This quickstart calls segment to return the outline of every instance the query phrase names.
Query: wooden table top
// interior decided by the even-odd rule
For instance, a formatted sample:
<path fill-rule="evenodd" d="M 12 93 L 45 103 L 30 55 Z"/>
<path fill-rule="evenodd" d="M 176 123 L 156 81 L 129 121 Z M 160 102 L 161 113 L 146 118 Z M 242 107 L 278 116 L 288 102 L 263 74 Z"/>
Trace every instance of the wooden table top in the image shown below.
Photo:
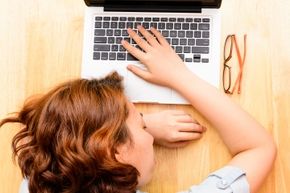
<path fill-rule="evenodd" d="M 290 1 L 286 0 L 224 0 L 221 9 L 222 23 L 221 40 L 221 51 L 223 47 L 223 42 L 228 34 L 237 34 L 238 42 L 242 47 L 243 41 L 243 35 L 247 33 L 247 56 L 244 68 L 244 76 L 242 84 L 242 91 L 241 95 L 236 94 L 230 97 L 238 103 L 267 129 L 274 137 L 278 147 L 278 155 L 274 169 L 261 189 L 260 193 L 285 193 L 290 192 L 290 73 Z M 17 111 L 23 103 L 24 99 L 32 94 L 45 92 L 59 82 L 80 76 L 83 35 L 84 10 L 85 6 L 82 0 L 33 0 L 17 1 L 1 0 L 0 5 L 0 90 L 0 117 L 4 118 L 8 113 Z M 190 106 L 170 105 L 137 104 L 138 109 L 143 112 L 152 112 L 167 109 L 182 109 L 192 114 L 198 121 L 207 126 L 208 130 L 202 139 L 194 142 L 185 148 L 177 149 L 167 149 L 155 146 L 158 165 L 152 181 L 143 189 L 152 193 L 173 193 L 186 189 L 191 185 L 198 183 L 212 171 L 224 165 L 230 159 L 230 155 L 213 127 Z M 11 139 L 17 130 L 16 126 L 7 125 L 0 129 L 0 193 L 17 193 L 21 177 L 18 167 L 13 164 L 11 157 Z M 238 65 L 234 61 L 232 65 Z"/>

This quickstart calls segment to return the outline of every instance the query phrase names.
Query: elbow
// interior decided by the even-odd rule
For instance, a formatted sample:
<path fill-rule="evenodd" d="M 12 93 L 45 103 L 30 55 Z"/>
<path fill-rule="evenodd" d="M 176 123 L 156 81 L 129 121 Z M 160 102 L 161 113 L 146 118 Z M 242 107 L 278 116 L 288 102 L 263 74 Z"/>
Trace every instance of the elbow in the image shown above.
<path fill-rule="evenodd" d="M 264 145 L 264 149 L 266 153 L 267 157 L 267 159 L 272 166 L 273 166 L 277 156 L 277 146 L 272 136 L 269 136 L 268 140 L 267 141 Z"/>

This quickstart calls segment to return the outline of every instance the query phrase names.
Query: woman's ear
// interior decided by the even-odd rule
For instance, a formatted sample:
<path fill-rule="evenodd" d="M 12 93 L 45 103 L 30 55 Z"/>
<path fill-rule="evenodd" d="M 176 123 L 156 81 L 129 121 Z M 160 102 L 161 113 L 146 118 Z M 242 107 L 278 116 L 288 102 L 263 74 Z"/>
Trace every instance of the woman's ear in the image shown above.
<path fill-rule="evenodd" d="M 116 148 L 115 155 L 115 156 L 118 162 L 126 164 L 128 164 L 128 145 L 127 143 L 125 144 L 120 145 Z"/>

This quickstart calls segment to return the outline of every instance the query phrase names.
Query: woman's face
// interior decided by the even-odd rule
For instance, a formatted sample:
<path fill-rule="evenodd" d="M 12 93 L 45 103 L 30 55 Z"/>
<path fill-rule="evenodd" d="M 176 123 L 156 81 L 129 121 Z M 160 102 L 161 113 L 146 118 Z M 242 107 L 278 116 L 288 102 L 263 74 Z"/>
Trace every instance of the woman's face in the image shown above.
<path fill-rule="evenodd" d="M 142 186 L 146 184 L 151 180 L 155 164 L 154 156 L 153 143 L 154 139 L 148 132 L 144 130 L 145 125 L 141 115 L 135 108 L 133 104 L 129 102 L 128 104 L 129 110 L 129 114 L 128 118 L 126 122 L 131 134 L 132 138 L 132 143 L 127 143 L 119 147 L 116 157 L 121 163 L 129 164 L 133 166 L 139 171 L 140 175 L 138 179 L 138 186 Z"/>

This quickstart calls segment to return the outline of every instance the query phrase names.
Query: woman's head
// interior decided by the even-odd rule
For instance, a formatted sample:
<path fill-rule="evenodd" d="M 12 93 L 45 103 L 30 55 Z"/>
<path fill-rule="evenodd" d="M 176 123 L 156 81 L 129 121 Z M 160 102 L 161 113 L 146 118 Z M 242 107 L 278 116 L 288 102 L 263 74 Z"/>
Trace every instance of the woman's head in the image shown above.
<path fill-rule="evenodd" d="M 153 158 L 152 141 L 152 137 L 137 130 L 143 125 L 141 121 L 137 122 L 133 121 L 135 116 L 138 121 L 138 116 L 133 108 L 124 95 L 120 77 L 117 73 L 113 73 L 102 79 L 98 80 L 92 80 L 80 79 L 68 82 L 60 85 L 43 96 L 39 98 L 29 99 L 16 117 L 11 117 L 3 120 L 0 125 L 9 122 L 18 122 L 24 125 L 23 129 L 14 137 L 13 142 L 14 155 L 18 155 L 18 162 L 25 177 L 29 178 L 29 188 L 31 193 L 38 192 L 134 192 L 138 183 L 138 175 L 141 183 L 146 179 L 150 172 L 148 168 L 152 166 L 144 167 L 140 167 L 136 156 L 147 157 L 139 150 L 144 150 L 140 143 L 150 142 L 147 148 L 151 153 Z M 148 165 L 153 165 L 150 163 L 142 163 Z M 137 170 L 140 170 L 141 176 Z"/>

